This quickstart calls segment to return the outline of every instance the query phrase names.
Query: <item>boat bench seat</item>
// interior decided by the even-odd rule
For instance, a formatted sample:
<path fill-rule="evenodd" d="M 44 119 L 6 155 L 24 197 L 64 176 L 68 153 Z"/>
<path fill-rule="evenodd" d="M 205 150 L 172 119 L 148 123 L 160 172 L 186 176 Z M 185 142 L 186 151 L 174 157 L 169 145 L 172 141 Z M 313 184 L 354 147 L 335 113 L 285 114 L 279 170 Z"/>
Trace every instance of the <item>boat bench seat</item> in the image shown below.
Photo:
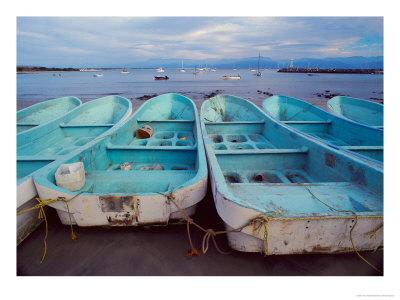
<path fill-rule="evenodd" d="M 61 123 L 58 125 L 62 128 L 71 128 L 88 127 L 110 127 L 110 128 L 114 126 L 114 124 L 67 124 Z"/>
<path fill-rule="evenodd" d="M 196 150 L 197 148 L 197 143 L 193 145 L 184 144 L 185 140 L 181 142 L 179 141 L 168 143 L 164 141 L 161 141 L 159 145 L 144 144 L 144 145 L 137 144 L 125 145 L 121 145 L 107 144 L 107 149 L 110 150 L 151 150 L 149 151 L 156 150 L 164 150 L 162 151 L 176 150 L 180 151 L 181 150 Z"/>
<path fill-rule="evenodd" d="M 251 154 L 257 155 L 272 154 L 270 155 L 277 154 L 291 154 L 298 153 L 303 154 L 308 153 L 308 148 L 306 147 L 301 147 L 303 148 L 289 149 L 253 149 L 233 150 L 216 150 L 214 151 L 216 155 L 222 155 L 239 154 L 237 155 L 244 154 L 242 155 Z"/>
<path fill-rule="evenodd" d="M 161 120 L 156 120 L 140 119 L 141 118 L 137 119 L 138 124 L 147 123 L 151 124 L 152 123 L 194 123 L 195 121 L 194 119 L 182 120 L 178 119 L 174 120 L 165 119 Z"/>
<path fill-rule="evenodd" d="M 252 134 L 262 132 L 265 122 L 263 119 L 258 121 L 247 121 L 225 122 L 212 122 L 204 121 L 208 134 L 214 134 L 242 133 Z"/>
<path fill-rule="evenodd" d="M 19 155 L 21 156 L 17 156 L 17 161 L 23 161 L 27 162 L 32 161 L 54 161 L 64 156 L 62 155 Z"/>
<path fill-rule="evenodd" d="M 286 124 L 330 124 L 333 122 L 330 120 L 317 121 L 313 121 L 309 120 L 311 121 L 280 121 Z"/>
<path fill-rule="evenodd" d="M 42 125 L 40 123 L 17 123 L 17 126 L 35 126 Z"/>
<path fill-rule="evenodd" d="M 353 151 L 382 151 L 384 150 L 384 146 L 342 146 L 342 148 Z"/>
<path fill-rule="evenodd" d="M 332 123 L 331 120 L 326 120 L 322 121 L 280 121 L 283 123 L 293 128 L 306 133 L 315 132 L 327 132 L 329 127 Z"/>
<path fill-rule="evenodd" d="M 148 125 L 153 128 L 154 134 L 158 131 L 192 131 L 195 124 L 195 120 L 194 119 L 182 120 L 155 120 L 141 119 L 137 119 L 138 127 L 140 127 L 144 125 Z"/>

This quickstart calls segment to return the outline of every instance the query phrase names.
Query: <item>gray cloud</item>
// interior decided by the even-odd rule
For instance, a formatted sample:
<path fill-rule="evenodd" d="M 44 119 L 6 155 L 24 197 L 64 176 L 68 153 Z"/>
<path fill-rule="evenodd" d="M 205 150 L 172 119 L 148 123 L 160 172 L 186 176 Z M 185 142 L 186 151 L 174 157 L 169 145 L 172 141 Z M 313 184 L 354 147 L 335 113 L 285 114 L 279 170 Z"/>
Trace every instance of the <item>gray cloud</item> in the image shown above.
<path fill-rule="evenodd" d="M 370 56 L 383 55 L 383 18 L 377 17 L 242 17 L 131 17 L 18 17 L 17 22 L 17 54 L 18 64 L 69 65 L 88 63 L 100 65 L 106 62 L 118 65 L 131 62 L 138 62 L 153 58 L 211 59 L 236 58 L 255 56 L 260 52 L 264 56 L 276 59 L 291 57 L 295 58 L 308 57 L 322 58 L 328 56 L 355 56 L 359 55 Z"/>

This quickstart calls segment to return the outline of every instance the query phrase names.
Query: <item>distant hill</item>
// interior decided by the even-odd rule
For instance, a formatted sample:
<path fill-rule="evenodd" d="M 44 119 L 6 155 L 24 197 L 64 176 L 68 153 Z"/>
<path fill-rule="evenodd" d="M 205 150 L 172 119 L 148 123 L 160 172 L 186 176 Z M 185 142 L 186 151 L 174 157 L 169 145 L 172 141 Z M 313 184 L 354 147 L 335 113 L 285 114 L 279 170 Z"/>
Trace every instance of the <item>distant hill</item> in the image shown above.
<path fill-rule="evenodd" d="M 351 57 L 340 57 L 316 59 L 317 58 L 308 58 L 294 59 L 293 67 L 304 68 L 333 68 L 354 69 L 358 68 L 363 69 L 383 69 L 383 56 L 368 57 L 356 56 Z M 206 60 L 187 59 L 183 61 L 184 67 L 188 68 L 199 67 L 234 68 L 257 68 L 258 60 L 258 56 L 256 57 L 252 57 L 236 59 Z M 142 67 L 153 68 L 161 67 L 166 68 L 180 68 L 183 60 L 177 59 L 152 59 L 146 61 L 128 64 L 124 65 L 124 67 L 134 67 L 138 68 Z M 290 58 L 286 59 L 279 59 L 275 60 L 268 57 L 260 57 L 260 68 L 276 68 L 289 67 L 290 63 Z"/>
<path fill-rule="evenodd" d="M 314 58 L 304 58 L 294 59 L 293 64 L 293 68 L 330 68 L 353 69 L 383 69 L 383 56 L 366 57 L 360 56 L 353 56 L 351 57 L 338 57 L 322 58 L 318 59 Z M 240 69 L 257 68 L 258 62 L 258 56 L 253 57 L 234 59 L 211 59 L 207 60 L 195 59 L 183 59 L 184 68 L 204 67 L 227 68 L 236 68 Z M 173 58 L 165 59 L 161 58 L 159 59 L 151 59 L 143 61 L 133 62 L 128 62 L 121 64 L 112 63 L 100 65 L 101 64 L 73 66 L 77 68 L 156 68 L 160 67 L 167 68 L 181 68 L 182 64 L 182 60 Z M 260 68 L 274 68 L 272 69 L 290 67 L 290 58 L 276 59 L 260 56 Z M 44 66 L 38 68 L 46 69 Z M 65 68 L 67 66 L 58 66 Z"/>

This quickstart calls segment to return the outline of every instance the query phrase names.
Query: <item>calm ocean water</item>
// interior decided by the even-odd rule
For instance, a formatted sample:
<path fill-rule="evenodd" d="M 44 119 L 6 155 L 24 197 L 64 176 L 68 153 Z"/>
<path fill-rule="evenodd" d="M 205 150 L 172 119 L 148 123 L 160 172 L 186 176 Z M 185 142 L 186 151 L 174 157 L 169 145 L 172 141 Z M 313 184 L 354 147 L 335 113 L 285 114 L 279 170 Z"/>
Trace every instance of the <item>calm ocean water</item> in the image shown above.
<path fill-rule="evenodd" d="M 66 96 L 75 96 L 85 101 L 113 94 L 117 94 L 132 100 L 145 95 L 160 94 L 172 92 L 182 94 L 194 100 L 202 100 L 206 96 L 217 90 L 221 93 L 233 95 L 255 101 L 260 101 L 268 97 L 264 92 L 289 96 L 305 100 L 325 99 L 324 95 L 318 97 L 317 93 L 324 94 L 333 93 L 365 99 L 378 98 L 383 100 L 383 75 L 347 74 L 318 74 L 314 76 L 309 76 L 302 74 L 279 73 L 274 70 L 263 70 L 263 77 L 256 77 L 248 70 L 240 69 L 236 70 L 220 69 L 215 72 L 206 71 L 198 75 L 193 75 L 191 69 L 184 73 L 174 69 L 166 69 L 164 73 L 156 73 L 155 70 L 143 69 L 139 70 L 129 70 L 130 74 L 124 75 L 120 74 L 120 70 L 111 70 L 95 72 L 74 72 L 23 74 L 17 74 L 17 101 L 41 101 Z M 240 80 L 223 80 L 222 75 L 238 75 L 242 76 Z M 152 78 L 157 75 L 167 75 L 170 79 L 166 81 L 157 81 Z M 93 77 L 97 73 L 103 73 L 104 77 Z"/>

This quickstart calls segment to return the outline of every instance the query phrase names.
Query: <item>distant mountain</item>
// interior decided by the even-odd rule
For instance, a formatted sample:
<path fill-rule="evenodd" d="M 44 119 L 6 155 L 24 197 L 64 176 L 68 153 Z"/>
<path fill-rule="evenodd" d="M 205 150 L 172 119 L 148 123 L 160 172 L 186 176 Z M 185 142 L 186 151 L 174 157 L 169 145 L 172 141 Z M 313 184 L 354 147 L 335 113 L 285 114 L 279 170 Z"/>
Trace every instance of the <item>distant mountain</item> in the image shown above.
<path fill-rule="evenodd" d="M 337 68 L 352 69 L 356 68 L 365 69 L 383 69 L 383 56 L 366 57 L 360 56 L 354 56 L 352 57 L 338 57 L 317 59 L 315 58 L 308 58 L 294 59 L 293 63 L 293 67 L 304 68 Z M 252 57 L 236 59 L 205 60 L 189 59 L 183 60 L 184 67 L 187 68 L 202 67 L 231 68 L 257 68 L 258 60 L 258 56 L 256 57 Z M 182 63 L 182 59 L 152 59 L 150 60 L 128 64 L 120 67 L 141 68 L 155 68 L 159 67 L 168 68 L 180 68 Z M 260 59 L 260 68 L 281 68 L 290 66 L 290 59 L 273 59 L 261 56 Z"/>
<path fill-rule="evenodd" d="M 358 69 L 383 69 L 383 56 L 366 57 L 360 56 L 353 56 L 351 57 L 345 57 L 311 58 L 302 58 L 294 59 L 293 64 L 293 68 L 329 68 Z M 201 59 L 183 59 L 184 68 L 204 67 L 227 68 L 236 68 L 240 69 L 257 68 L 258 60 L 258 56 L 253 57 L 232 59 L 211 59 L 207 60 Z M 160 67 L 167 68 L 181 68 L 182 64 L 182 59 L 170 58 L 162 58 L 158 59 L 152 59 L 133 62 L 103 64 L 81 65 L 72 66 L 78 68 L 156 68 Z M 260 56 L 260 68 L 282 68 L 290 66 L 290 58 L 276 59 Z M 48 67 L 62 67 L 66 68 L 71 66 L 45 66 Z"/>

